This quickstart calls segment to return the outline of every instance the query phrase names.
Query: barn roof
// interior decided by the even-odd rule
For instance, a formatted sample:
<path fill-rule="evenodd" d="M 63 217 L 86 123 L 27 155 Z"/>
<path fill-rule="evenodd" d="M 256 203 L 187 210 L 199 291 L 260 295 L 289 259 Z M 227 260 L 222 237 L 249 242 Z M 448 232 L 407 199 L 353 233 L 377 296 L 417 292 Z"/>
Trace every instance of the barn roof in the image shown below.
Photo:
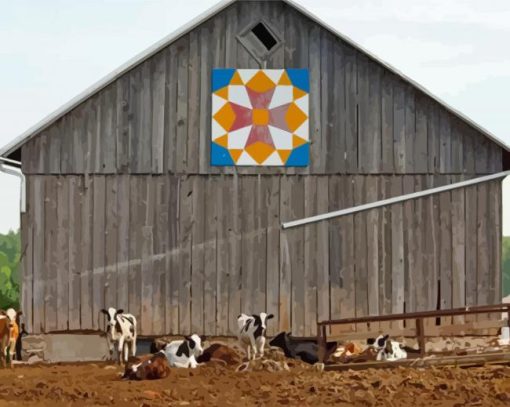
<path fill-rule="evenodd" d="M 7 157 L 16 151 L 26 142 L 80 104 L 98 92 L 130 70 L 172 43 L 230 5 L 240 0 L 223 0 L 183 26 L 162 39 L 147 49 L 140 53 L 94 84 L 17 137 L 12 141 L 0 149 L 0 157 Z M 351 39 L 326 23 L 293 0 L 281 0 L 300 12 L 350 45 L 362 52 L 436 101 L 452 113 L 487 137 L 506 151 L 510 153 L 510 146 L 468 117 L 457 110 L 416 82 Z"/>

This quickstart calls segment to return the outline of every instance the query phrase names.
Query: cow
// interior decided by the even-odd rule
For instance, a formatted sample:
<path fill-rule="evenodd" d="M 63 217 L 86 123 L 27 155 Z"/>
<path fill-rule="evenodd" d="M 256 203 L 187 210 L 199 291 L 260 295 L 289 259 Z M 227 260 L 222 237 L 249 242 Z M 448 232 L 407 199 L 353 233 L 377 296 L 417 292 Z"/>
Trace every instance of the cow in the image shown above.
<path fill-rule="evenodd" d="M 6 314 L 1 314 L 0 317 L 0 367 L 5 367 L 8 361 L 6 357 L 8 353 L 9 344 L 10 338 L 10 323 L 9 319 Z M 10 365 L 10 360 L 9 363 Z"/>
<path fill-rule="evenodd" d="M 223 364 L 228 366 L 237 365 L 242 362 L 240 355 L 233 349 L 227 346 L 218 343 L 214 343 L 203 351 L 201 355 L 197 357 L 198 364 L 210 362 L 219 362 Z"/>
<path fill-rule="evenodd" d="M 318 345 L 315 339 L 307 339 L 293 338 L 288 332 L 281 332 L 272 339 L 269 343 L 270 346 L 277 347 L 282 349 L 286 357 L 295 359 L 299 359 L 309 364 L 314 364 L 320 361 L 318 353 L 319 349 Z M 330 356 L 334 353 L 337 348 L 338 344 L 337 342 L 327 342 L 326 346 L 326 350 L 323 361 L 326 362 Z"/>
<path fill-rule="evenodd" d="M 404 349 L 404 345 L 396 341 L 389 339 L 389 335 L 380 335 L 376 338 L 371 338 L 367 339 L 367 345 L 372 348 L 377 352 L 376 361 L 394 361 L 408 358 L 407 357 L 407 353 Z"/>
<path fill-rule="evenodd" d="M 205 337 L 201 337 L 195 333 L 190 336 L 186 336 L 184 340 L 176 340 L 167 344 L 161 352 L 163 352 L 169 361 L 171 367 L 184 368 L 196 368 L 198 365 L 197 358 L 203 353 L 202 342 L 205 341 Z"/>
<path fill-rule="evenodd" d="M 138 358 L 134 357 L 129 358 L 123 377 L 123 379 L 132 380 L 153 380 L 165 378 L 170 374 L 170 368 L 168 360 L 163 350 L 154 354 L 143 356 Z"/>
<path fill-rule="evenodd" d="M 263 355 L 266 338 L 265 337 L 267 320 L 274 318 L 273 314 L 267 314 L 263 312 L 258 315 L 252 315 L 250 316 L 244 313 L 239 315 L 237 320 L 238 324 L 238 339 L 241 345 L 245 348 L 248 360 L 251 360 L 251 349 L 253 352 L 253 359 L 255 359 L 258 353 L 262 359 Z"/>
<path fill-rule="evenodd" d="M 129 349 L 132 357 L 136 355 L 137 323 L 136 319 L 133 315 L 125 313 L 122 309 L 117 310 L 111 307 L 107 310 L 102 308 L 101 312 L 107 316 L 106 337 L 111 360 L 113 357 L 113 353 L 114 347 L 117 343 L 118 355 L 118 364 L 126 363 L 128 359 Z"/>
<path fill-rule="evenodd" d="M 2 311 L 1 316 L 4 321 L 1 323 L 6 327 L 1 328 L 0 339 L 2 354 L 5 359 L 9 364 L 16 355 L 16 345 L 18 341 L 20 336 L 19 331 L 19 323 L 22 312 L 20 311 L 16 312 L 13 308 L 9 308 L 6 312 Z M 20 359 L 21 354 L 15 359 Z"/>

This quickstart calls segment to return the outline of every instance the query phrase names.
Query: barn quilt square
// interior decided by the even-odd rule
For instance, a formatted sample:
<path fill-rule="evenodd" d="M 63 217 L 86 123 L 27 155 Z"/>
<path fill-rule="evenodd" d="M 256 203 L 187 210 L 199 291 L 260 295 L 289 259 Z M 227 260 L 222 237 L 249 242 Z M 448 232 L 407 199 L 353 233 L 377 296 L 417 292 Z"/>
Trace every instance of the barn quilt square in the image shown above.
<path fill-rule="evenodd" d="M 309 162 L 310 143 L 309 138 L 309 75 L 307 69 L 212 69 L 212 119 L 211 166 L 307 166 Z"/>

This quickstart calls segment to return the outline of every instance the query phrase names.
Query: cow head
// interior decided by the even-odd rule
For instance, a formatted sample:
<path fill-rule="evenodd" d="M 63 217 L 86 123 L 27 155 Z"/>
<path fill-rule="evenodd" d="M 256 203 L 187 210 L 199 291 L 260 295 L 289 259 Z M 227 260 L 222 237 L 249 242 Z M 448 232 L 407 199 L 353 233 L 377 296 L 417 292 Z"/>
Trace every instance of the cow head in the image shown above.
<path fill-rule="evenodd" d="M 19 326 L 20 322 L 20 318 L 22 314 L 22 311 L 16 311 L 12 308 L 10 308 L 6 310 L 8 311 L 3 312 L 2 311 L 3 315 L 7 316 L 7 317 L 9 321 L 9 327 L 11 328 L 13 327 L 15 323 Z"/>
<path fill-rule="evenodd" d="M 206 336 L 200 336 L 196 334 L 191 334 L 193 335 L 187 336 L 186 335 L 185 339 L 188 343 L 189 348 L 192 354 L 196 357 L 200 356 L 203 352 L 202 342 L 206 340 Z"/>
<path fill-rule="evenodd" d="M 376 338 L 371 338 L 367 339 L 367 345 L 368 345 L 378 350 L 384 349 L 386 345 L 386 341 L 387 341 L 389 337 L 388 333 L 387 335 L 380 335 Z"/>
<path fill-rule="evenodd" d="M 117 319 L 117 315 L 121 314 L 124 312 L 122 309 L 116 310 L 115 308 L 111 307 L 108 310 L 104 309 L 101 310 L 102 313 L 106 315 L 107 319 L 107 324 L 106 331 L 111 330 L 115 330 L 115 328 L 118 322 Z"/>

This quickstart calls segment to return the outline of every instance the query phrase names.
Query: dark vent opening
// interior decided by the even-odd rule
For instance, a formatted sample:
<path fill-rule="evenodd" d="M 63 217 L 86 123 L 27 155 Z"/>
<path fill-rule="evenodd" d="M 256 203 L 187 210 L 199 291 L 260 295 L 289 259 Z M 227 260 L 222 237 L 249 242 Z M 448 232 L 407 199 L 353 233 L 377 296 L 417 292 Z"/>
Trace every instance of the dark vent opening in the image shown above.
<path fill-rule="evenodd" d="M 253 32 L 253 33 L 260 41 L 265 47 L 269 52 L 277 43 L 277 41 L 274 37 L 269 31 L 263 23 L 259 23 L 253 27 L 251 31 Z"/>

